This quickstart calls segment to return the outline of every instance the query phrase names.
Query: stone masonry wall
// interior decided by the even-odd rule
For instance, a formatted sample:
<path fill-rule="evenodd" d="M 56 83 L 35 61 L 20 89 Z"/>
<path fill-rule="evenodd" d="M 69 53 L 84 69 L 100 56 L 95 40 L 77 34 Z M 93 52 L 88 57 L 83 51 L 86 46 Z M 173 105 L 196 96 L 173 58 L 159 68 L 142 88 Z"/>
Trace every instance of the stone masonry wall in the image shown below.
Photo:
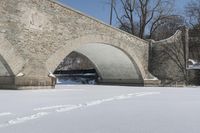
<path fill-rule="evenodd" d="M 189 57 L 189 58 L 197 61 L 200 62 L 200 31 L 198 30 L 199 31 L 190 30 L 189 33 L 189 38 L 190 36 L 189 43 L 189 54 L 190 52 Z"/>
<path fill-rule="evenodd" d="M 144 79 L 148 79 L 150 74 L 148 71 L 148 42 L 143 40 L 117 29 L 111 27 L 103 23 L 70 8 L 62 6 L 61 4 L 48 0 L 0 0 L 0 55 L 6 60 L 14 75 L 18 75 L 19 73 L 23 73 L 24 77 L 16 77 L 15 82 L 16 85 L 52 85 L 51 80 L 48 76 L 49 72 L 53 72 L 62 60 L 75 49 L 86 43 L 100 42 L 115 46 L 127 53 L 129 56 L 138 66 Z"/>
<path fill-rule="evenodd" d="M 186 72 L 185 66 L 186 66 L 185 62 L 185 58 L 184 47 L 185 47 L 184 42 L 182 37 L 184 33 L 183 32 L 179 30 L 171 37 L 167 39 L 159 41 L 152 41 L 150 51 L 150 67 L 149 65 L 150 72 L 161 80 L 163 85 L 171 85 L 183 82 L 184 84 L 185 80 Z"/>
<path fill-rule="evenodd" d="M 190 29 L 189 32 L 189 59 L 191 59 L 195 61 L 200 62 L 200 30 L 198 30 Z M 200 70 L 191 70 L 190 68 L 189 73 L 189 75 L 190 79 L 194 85 L 200 85 Z"/>

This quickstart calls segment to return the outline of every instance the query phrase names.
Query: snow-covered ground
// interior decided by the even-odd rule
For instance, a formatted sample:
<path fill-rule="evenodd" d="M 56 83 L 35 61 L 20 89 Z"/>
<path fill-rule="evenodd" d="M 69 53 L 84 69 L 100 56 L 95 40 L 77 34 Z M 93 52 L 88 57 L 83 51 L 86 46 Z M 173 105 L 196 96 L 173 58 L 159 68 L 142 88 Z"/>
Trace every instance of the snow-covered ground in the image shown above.
<path fill-rule="evenodd" d="M 188 69 L 200 69 L 200 62 L 197 61 L 192 59 L 188 59 L 188 61 L 192 64 L 188 65 Z"/>
<path fill-rule="evenodd" d="M 55 89 L 47 90 L 23 90 L 19 91 L 11 90 L 0 90 L 0 133 L 191 133 L 200 133 L 200 87 L 186 88 L 156 88 L 112 86 L 77 85 L 58 85 Z"/>
<path fill-rule="evenodd" d="M 188 69 L 200 69 L 200 64 L 195 64 L 197 65 L 190 65 L 189 64 Z"/>

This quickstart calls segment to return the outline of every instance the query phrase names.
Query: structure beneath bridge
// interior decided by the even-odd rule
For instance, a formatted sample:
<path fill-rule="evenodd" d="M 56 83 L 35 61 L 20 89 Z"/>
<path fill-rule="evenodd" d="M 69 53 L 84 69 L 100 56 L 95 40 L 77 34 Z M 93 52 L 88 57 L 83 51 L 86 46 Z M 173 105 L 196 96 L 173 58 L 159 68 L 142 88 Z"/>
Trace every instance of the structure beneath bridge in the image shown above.
<path fill-rule="evenodd" d="M 139 84 L 147 86 L 152 85 L 157 85 L 161 82 L 157 78 L 150 74 L 148 70 L 149 54 L 149 42 L 136 37 L 105 24 L 93 18 L 87 16 L 79 12 L 50 0 L 1 0 L 0 3 L 0 78 L 0 88 L 13 88 L 47 86 L 55 86 L 54 78 L 51 75 L 63 59 L 72 52 L 75 51 L 80 53 L 87 57 L 94 65 L 96 70 L 100 76 L 102 82 L 107 83 L 118 83 Z"/>

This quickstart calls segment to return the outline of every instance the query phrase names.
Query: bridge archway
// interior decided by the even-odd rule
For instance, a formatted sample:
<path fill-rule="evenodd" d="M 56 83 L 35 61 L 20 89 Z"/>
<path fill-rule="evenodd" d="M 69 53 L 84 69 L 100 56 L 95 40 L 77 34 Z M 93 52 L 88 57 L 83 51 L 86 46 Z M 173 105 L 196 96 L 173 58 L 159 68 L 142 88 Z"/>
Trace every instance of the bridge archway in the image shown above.
<path fill-rule="evenodd" d="M 0 88 L 15 88 L 16 79 L 15 75 L 16 76 L 19 74 L 23 67 L 25 63 L 24 59 L 20 56 L 19 52 L 15 49 L 13 45 L 11 45 L 9 41 L 6 39 L 5 35 L 1 34 L 0 35 L 0 69 Z"/>
<path fill-rule="evenodd" d="M 10 67 L 3 57 L 0 55 L 0 76 L 14 76 L 14 74 Z"/>
<path fill-rule="evenodd" d="M 126 40 L 113 37 L 96 34 L 92 34 L 88 35 L 81 36 L 77 38 L 73 38 L 68 40 L 65 45 L 60 48 L 49 57 L 48 58 L 45 63 L 46 65 L 47 70 L 51 73 L 54 72 L 54 71 L 63 59 L 73 51 L 79 48 L 88 44 L 96 43 L 105 44 L 112 46 L 119 49 L 125 53 L 133 63 L 137 66 L 138 70 L 141 74 L 142 79 L 144 80 L 146 77 L 146 71 L 143 65 L 142 64 L 143 60 L 141 61 L 136 54 L 138 52 L 133 52 L 138 50 L 134 48 L 136 47 L 131 47 L 135 44 L 128 44 L 131 43 L 126 41 Z M 145 46 L 144 48 L 146 48 Z"/>
<path fill-rule="evenodd" d="M 143 80 L 142 75 L 135 61 L 130 58 L 130 56 L 120 49 L 114 46 L 108 44 L 100 43 L 89 43 L 87 44 L 81 45 L 81 46 L 70 52 L 68 53 L 74 52 L 78 53 L 84 56 L 92 62 L 97 73 L 100 78 L 99 78 L 98 82 L 102 84 L 132 84 L 143 85 Z"/>
<path fill-rule="evenodd" d="M 13 76 L 19 74 L 26 62 L 21 56 L 19 52 L 15 48 L 5 37 L 5 35 L 1 34 L 0 35 L 0 60 L 4 65 L 7 70 L 8 70 L 9 74 Z"/>
<path fill-rule="evenodd" d="M 0 57 L 0 87 L 3 87 L 8 84 L 10 85 L 14 85 L 14 74 L 7 62 L 5 60 L 2 56 L 1 54 Z"/>

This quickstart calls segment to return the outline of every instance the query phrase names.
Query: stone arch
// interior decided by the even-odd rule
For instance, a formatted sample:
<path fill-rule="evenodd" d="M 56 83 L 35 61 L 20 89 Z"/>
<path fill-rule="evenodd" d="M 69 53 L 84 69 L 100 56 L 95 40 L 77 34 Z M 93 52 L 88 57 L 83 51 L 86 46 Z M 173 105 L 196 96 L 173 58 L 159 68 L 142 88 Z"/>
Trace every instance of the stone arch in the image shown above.
<path fill-rule="evenodd" d="M 0 68 L 1 73 L 0 71 L 0 76 L 14 76 L 14 74 L 10 67 L 3 57 L 2 56 L 0 53 L 0 62 L 1 70 Z"/>
<path fill-rule="evenodd" d="M 3 88 L 8 85 L 13 86 L 15 82 L 14 78 L 14 74 L 10 67 L 6 61 L 2 56 L 0 53 L 0 87 L 4 87 Z"/>
<path fill-rule="evenodd" d="M 8 71 L 12 76 L 17 75 L 22 69 L 25 63 L 25 61 L 24 60 L 16 50 L 14 46 L 12 44 L 11 45 L 9 41 L 5 39 L 4 35 L 0 34 L 0 60 L 4 65 Z"/>
<path fill-rule="evenodd" d="M 66 56 L 67 55 L 79 48 L 83 46 L 88 44 L 97 43 L 109 45 L 114 47 L 117 48 L 125 53 L 136 67 L 139 72 L 141 76 L 142 80 L 144 80 L 145 76 L 145 71 L 141 63 L 138 58 L 135 54 L 134 52 L 134 48 L 126 46 L 128 45 L 123 43 L 127 41 L 109 37 L 101 35 L 86 35 L 88 36 L 83 36 L 73 39 L 69 40 L 66 45 L 59 49 L 52 55 L 47 59 L 46 64 L 47 70 L 51 73 L 54 71 L 59 64 Z"/>

